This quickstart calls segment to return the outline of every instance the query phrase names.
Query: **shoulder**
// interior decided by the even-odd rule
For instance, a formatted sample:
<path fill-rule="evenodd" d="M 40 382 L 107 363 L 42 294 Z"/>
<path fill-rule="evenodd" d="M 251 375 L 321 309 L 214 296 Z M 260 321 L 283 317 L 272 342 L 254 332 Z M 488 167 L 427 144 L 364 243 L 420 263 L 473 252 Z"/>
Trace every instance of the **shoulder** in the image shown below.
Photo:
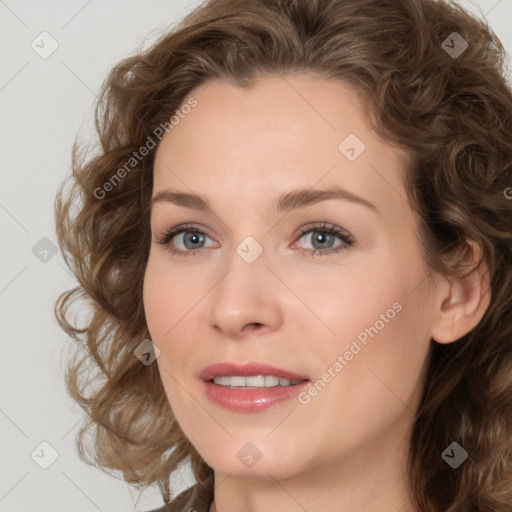
<path fill-rule="evenodd" d="M 199 484 L 195 484 L 195 485 L 180 493 L 174 500 L 160 508 L 146 512 L 208 512 L 213 499 L 213 486 L 204 487 Z"/>

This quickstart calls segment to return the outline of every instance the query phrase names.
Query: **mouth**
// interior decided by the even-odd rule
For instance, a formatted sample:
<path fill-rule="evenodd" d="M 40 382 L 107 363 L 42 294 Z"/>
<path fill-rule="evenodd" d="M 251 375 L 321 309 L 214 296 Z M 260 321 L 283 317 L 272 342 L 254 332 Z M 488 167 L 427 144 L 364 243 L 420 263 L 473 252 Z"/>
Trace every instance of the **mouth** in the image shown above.
<path fill-rule="evenodd" d="M 308 380 L 308 379 L 295 380 L 293 381 L 287 378 L 273 375 L 256 375 L 252 376 L 217 376 L 207 382 L 214 383 L 232 389 L 257 389 L 277 387 L 291 387 Z"/>
<path fill-rule="evenodd" d="M 205 368 L 200 376 L 203 381 L 203 390 L 207 397 L 215 404 L 232 411 L 247 413 L 259 412 L 274 405 L 288 401 L 306 387 L 310 381 L 307 377 L 271 365 L 256 363 L 250 363 L 243 365 L 237 365 L 230 363 L 219 363 Z"/>

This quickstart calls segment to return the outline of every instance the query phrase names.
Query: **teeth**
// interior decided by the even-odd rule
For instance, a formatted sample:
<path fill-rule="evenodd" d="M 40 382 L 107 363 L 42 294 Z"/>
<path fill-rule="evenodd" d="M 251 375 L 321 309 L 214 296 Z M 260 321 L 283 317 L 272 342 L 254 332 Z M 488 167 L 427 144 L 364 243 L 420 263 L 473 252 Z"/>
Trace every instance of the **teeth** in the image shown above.
<path fill-rule="evenodd" d="M 266 375 L 267 376 L 259 375 L 254 376 L 217 376 L 213 378 L 214 383 L 225 386 L 236 387 L 259 388 L 265 387 L 288 386 L 297 384 L 300 381 L 292 381 L 286 378 L 281 378 L 276 376 Z"/>

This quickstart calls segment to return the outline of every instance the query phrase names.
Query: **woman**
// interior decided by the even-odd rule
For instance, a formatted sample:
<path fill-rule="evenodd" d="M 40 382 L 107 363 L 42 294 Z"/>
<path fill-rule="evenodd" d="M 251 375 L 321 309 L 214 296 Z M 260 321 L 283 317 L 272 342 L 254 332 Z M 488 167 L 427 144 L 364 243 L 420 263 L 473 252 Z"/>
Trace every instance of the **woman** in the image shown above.
<path fill-rule="evenodd" d="M 68 367 L 67 389 L 89 414 L 76 441 L 84 459 L 103 468 L 121 470 L 125 481 L 143 489 L 157 482 L 169 510 L 228 511 L 304 510 L 369 511 L 510 511 L 512 507 L 512 256 L 512 94 L 503 72 L 504 47 L 488 26 L 451 3 L 431 0 L 210 0 L 145 52 L 125 60 L 112 70 L 99 97 L 97 124 L 102 153 L 87 160 L 75 149 L 71 190 L 60 189 L 55 203 L 60 247 L 81 285 L 61 296 L 55 310 L 61 327 L 83 346 Z M 197 484 L 177 497 L 170 495 L 169 476 L 189 458 Z M 93 315 L 81 330 L 66 318 L 67 308 L 81 296 L 92 301 Z M 87 431 L 95 431 L 94 459 L 87 459 L 82 442 Z M 97 372 L 85 382 L 84 370 Z"/>

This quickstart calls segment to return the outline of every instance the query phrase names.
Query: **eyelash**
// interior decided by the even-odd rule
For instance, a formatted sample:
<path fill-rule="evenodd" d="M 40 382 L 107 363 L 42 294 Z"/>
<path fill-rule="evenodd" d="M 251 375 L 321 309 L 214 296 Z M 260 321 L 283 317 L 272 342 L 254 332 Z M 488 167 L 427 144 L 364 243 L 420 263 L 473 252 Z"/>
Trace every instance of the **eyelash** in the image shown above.
<path fill-rule="evenodd" d="M 350 248 L 354 243 L 352 236 L 344 230 L 334 225 L 325 222 L 321 225 L 308 225 L 300 229 L 296 240 L 300 240 L 305 234 L 312 232 L 317 232 L 325 234 L 332 234 L 339 238 L 344 243 L 335 248 L 325 250 L 313 249 L 307 249 L 299 248 L 299 252 L 309 255 L 314 256 L 320 255 L 324 256 L 328 254 L 339 253 Z M 202 248 L 186 251 L 169 247 L 168 245 L 172 238 L 177 235 L 185 232 L 202 234 L 209 237 L 207 233 L 197 226 L 192 224 L 188 224 L 175 227 L 166 231 L 155 243 L 167 246 L 166 250 L 173 254 L 183 257 L 188 257 L 196 255 L 208 249 Z"/>

